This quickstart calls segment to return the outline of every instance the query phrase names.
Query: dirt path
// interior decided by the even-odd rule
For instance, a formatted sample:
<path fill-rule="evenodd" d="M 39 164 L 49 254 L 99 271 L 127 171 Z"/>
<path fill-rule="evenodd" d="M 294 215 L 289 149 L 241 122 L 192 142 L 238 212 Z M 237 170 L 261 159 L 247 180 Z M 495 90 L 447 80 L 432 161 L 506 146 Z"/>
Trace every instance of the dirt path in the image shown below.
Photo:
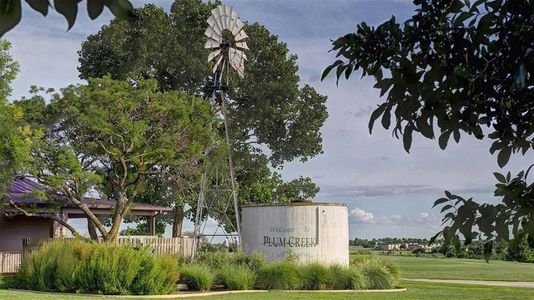
<path fill-rule="evenodd" d="M 427 279 L 405 278 L 401 278 L 402 280 L 409 281 L 423 282 L 438 283 L 464 284 L 480 285 L 493 286 L 516 287 L 525 288 L 530 288 L 534 289 L 534 282 L 506 281 L 493 281 L 471 280 L 459 280 L 437 279 Z"/>

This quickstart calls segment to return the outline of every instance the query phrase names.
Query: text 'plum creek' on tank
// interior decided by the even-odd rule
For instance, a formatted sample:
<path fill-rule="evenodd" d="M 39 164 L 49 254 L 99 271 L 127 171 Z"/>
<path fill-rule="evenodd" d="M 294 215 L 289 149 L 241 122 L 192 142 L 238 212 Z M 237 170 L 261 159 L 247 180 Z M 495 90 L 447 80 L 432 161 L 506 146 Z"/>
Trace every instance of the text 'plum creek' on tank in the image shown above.
<path fill-rule="evenodd" d="M 348 209 L 345 204 L 312 202 L 294 202 L 285 204 L 269 204 L 247 205 L 242 207 L 242 247 L 248 254 L 257 253 L 265 255 L 268 261 L 282 260 L 291 254 L 300 262 L 319 262 L 325 264 L 332 264 L 349 265 L 349 252 L 348 241 L 349 237 L 348 220 Z"/>

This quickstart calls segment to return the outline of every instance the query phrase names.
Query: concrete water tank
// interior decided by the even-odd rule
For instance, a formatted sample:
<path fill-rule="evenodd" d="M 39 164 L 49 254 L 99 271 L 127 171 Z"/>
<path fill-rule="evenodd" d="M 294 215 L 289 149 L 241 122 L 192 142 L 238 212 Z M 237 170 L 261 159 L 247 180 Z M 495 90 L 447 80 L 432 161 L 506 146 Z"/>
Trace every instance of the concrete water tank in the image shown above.
<path fill-rule="evenodd" d="M 348 209 L 345 204 L 333 203 L 305 202 L 295 202 L 286 204 L 269 204 L 247 205 L 242 207 L 242 247 L 248 254 L 259 253 L 266 255 L 268 261 L 282 260 L 290 253 L 294 254 L 300 262 L 319 262 L 325 264 L 334 264 L 349 265 L 349 248 Z"/>

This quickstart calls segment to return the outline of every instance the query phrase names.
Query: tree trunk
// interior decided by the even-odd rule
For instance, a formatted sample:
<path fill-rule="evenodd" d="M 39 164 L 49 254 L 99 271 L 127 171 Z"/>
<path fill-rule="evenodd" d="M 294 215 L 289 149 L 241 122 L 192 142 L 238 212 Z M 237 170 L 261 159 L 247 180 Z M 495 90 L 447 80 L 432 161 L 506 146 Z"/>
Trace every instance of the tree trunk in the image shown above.
<path fill-rule="evenodd" d="M 184 206 L 182 202 L 180 206 L 178 202 L 174 209 L 173 224 L 172 233 L 172 237 L 180 237 L 182 234 L 182 230 L 184 215 Z"/>
<path fill-rule="evenodd" d="M 91 240 L 98 240 L 97 228 L 96 227 L 93 221 L 88 217 L 87 218 L 87 222 L 88 230 Z"/>

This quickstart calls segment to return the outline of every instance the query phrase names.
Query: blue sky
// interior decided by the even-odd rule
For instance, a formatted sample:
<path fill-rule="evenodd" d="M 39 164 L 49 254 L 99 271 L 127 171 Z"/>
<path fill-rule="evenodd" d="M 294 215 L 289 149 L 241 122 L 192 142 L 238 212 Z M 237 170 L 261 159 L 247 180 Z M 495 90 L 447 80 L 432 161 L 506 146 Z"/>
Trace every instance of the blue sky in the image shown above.
<path fill-rule="evenodd" d="M 350 236 L 364 238 L 391 236 L 429 237 L 439 230 L 440 222 L 439 211 L 431 208 L 434 200 L 442 195 L 444 189 L 483 201 L 494 202 L 498 200 L 492 196 L 494 180 L 492 172 L 499 170 L 495 158 L 488 153 L 490 141 L 478 141 L 463 135 L 460 144 L 450 144 L 446 151 L 440 151 L 436 141 L 415 137 L 410 155 L 403 151 L 402 142 L 391 137 L 391 133 L 378 127 L 369 136 L 367 125 L 371 110 L 382 101 L 371 79 L 361 79 L 356 73 L 349 81 L 341 81 L 337 88 L 333 77 L 321 82 L 319 78 L 323 70 L 335 57 L 329 52 L 331 40 L 354 30 L 357 24 L 364 21 L 371 25 L 377 25 L 394 15 L 401 21 L 414 13 L 412 1 L 396 0 L 372 1 L 309 1 L 299 0 L 269 1 L 251 0 L 246 1 L 224 1 L 239 12 L 243 20 L 262 23 L 288 45 L 291 52 L 298 55 L 301 80 L 328 97 L 329 118 L 322 129 L 325 153 L 304 163 L 294 162 L 287 164 L 282 173 L 287 180 L 302 175 L 311 177 L 322 188 L 316 200 L 347 203 L 350 213 Z M 66 31 L 67 24 L 63 17 L 52 11 L 46 18 L 33 11 L 24 2 L 23 21 L 5 37 L 13 43 L 12 55 L 21 65 L 21 71 L 14 84 L 13 98 L 23 96 L 32 84 L 57 88 L 78 82 L 77 61 L 81 42 L 90 34 L 96 33 L 102 25 L 108 23 L 111 17 L 107 11 L 95 21 L 90 21 L 84 8 L 73 29 Z M 525 166 L 534 156 L 514 156 L 506 169 L 516 172 Z M 132 1 L 135 7 L 151 2 L 168 9 L 172 1 Z M 189 223 L 184 230 L 190 230 Z"/>

